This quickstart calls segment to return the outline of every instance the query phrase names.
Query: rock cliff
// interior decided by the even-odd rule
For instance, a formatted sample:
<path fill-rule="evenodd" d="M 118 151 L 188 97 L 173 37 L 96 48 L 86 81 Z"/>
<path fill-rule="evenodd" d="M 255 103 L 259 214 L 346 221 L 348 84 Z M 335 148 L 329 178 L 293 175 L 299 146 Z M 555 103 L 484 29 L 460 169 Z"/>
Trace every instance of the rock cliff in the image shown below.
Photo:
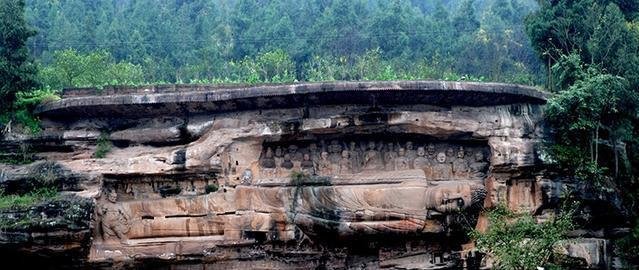
<path fill-rule="evenodd" d="M 389 82 L 347 82 L 282 85 L 183 85 L 96 89 L 68 89 L 61 100 L 44 104 L 37 109 L 44 131 L 35 137 L 5 137 L 3 146 L 28 144 L 42 161 L 27 165 L 0 165 L 0 185 L 13 192 L 24 190 L 42 174 L 69 197 L 52 206 L 37 206 L 19 213 L 1 212 L 0 218 L 4 220 L 62 209 L 42 219 L 63 221 L 42 226 L 11 227 L 0 234 L 0 247 L 45 268 L 62 266 L 47 264 L 52 261 L 66 261 L 65 267 L 173 267 L 217 269 L 255 268 L 268 269 L 378 269 L 479 269 L 481 260 L 466 232 L 484 226 L 482 210 L 502 204 L 515 211 L 530 212 L 542 217 L 554 209 L 563 189 L 579 190 L 596 218 L 617 219 L 623 210 L 612 193 L 601 192 L 563 178 L 544 162 L 543 142 L 548 135 L 543 122 L 544 93 L 529 87 L 491 83 L 424 81 L 393 81 Z M 564 253 L 584 261 L 588 268 L 606 268 L 612 265 L 609 240 L 620 228 L 601 226 L 576 232 L 579 240 L 567 243 Z M 95 152 L 110 145 L 103 158 L 97 158 Z M 618 209 L 603 217 L 599 208 Z M 73 263 L 63 258 L 73 253 Z"/>

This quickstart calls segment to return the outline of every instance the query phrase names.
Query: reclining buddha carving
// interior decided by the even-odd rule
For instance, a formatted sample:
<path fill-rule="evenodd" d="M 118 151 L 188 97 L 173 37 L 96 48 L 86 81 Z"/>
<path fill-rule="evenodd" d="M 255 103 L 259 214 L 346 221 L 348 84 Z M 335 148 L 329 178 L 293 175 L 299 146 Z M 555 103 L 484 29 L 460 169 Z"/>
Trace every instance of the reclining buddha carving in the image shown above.
<path fill-rule="evenodd" d="M 100 210 L 102 238 L 108 242 L 128 241 L 132 243 L 146 239 L 169 237 L 214 237 L 211 239 L 236 240 L 266 233 L 274 239 L 291 240 L 301 233 L 310 237 L 352 237 L 392 233 L 406 234 L 443 233 L 458 224 L 454 216 L 464 213 L 473 213 L 482 205 L 486 192 L 483 181 L 490 165 L 483 158 L 489 151 L 487 146 L 476 142 L 448 142 L 394 138 L 381 139 L 377 135 L 358 138 L 329 139 L 263 142 L 261 148 L 249 154 L 234 150 L 245 158 L 239 162 L 252 165 L 236 168 L 235 185 L 220 186 L 220 191 L 206 191 L 207 183 L 200 183 L 195 191 L 187 194 L 188 188 L 176 189 L 177 194 L 148 201 L 130 200 L 131 195 L 118 198 L 115 191 L 105 195 L 108 200 Z M 162 185 L 151 183 L 151 190 L 161 189 Z M 116 184 L 118 192 L 123 192 L 122 184 Z"/>
<path fill-rule="evenodd" d="M 442 233 L 451 221 L 445 217 L 460 213 L 474 206 L 481 206 L 486 193 L 483 181 L 489 166 L 483 157 L 488 147 L 478 144 L 423 141 L 409 139 L 402 141 L 366 137 L 358 139 L 302 141 L 265 143 L 259 161 L 261 178 L 282 179 L 270 181 L 266 187 L 242 187 L 239 193 L 250 194 L 257 211 L 266 205 L 273 209 L 283 207 L 287 213 L 288 222 L 293 223 L 308 235 L 330 235 L 345 236 L 387 233 Z M 283 156 L 281 166 L 273 161 L 273 148 L 293 150 Z M 302 172 L 308 182 L 296 181 L 293 188 L 288 184 L 294 171 Z M 298 165 L 291 161 L 291 154 L 302 158 Z M 271 187 L 278 182 L 283 186 L 276 194 Z M 261 198 L 271 198 L 265 202 Z M 268 173 L 274 170 L 276 175 Z"/>

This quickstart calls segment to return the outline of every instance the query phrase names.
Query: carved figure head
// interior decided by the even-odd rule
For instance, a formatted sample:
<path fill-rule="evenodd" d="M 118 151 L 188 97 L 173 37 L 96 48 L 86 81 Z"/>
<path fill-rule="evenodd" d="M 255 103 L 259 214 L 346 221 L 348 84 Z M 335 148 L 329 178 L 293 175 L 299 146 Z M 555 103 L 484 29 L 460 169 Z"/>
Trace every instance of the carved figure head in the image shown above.
<path fill-rule="evenodd" d="M 436 158 L 439 163 L 445 163 L 446 161 L 447 156 L 446 155 L 444 152 L 439 152 L 441 153 L 438 153 Z"/>
<path fill-rule="evenodd" d="M 117 201 L 117 194 L 115 190 L 113 189 L 111 189 L 107 194 L 107 200 L 112 203 L 116 203 Z"/>
<path fill-rule="evenodd" d="M 427 147 L 427 151 L 430 156 L 435 155 L 435 151 L 436 151 L 434 144 L 430 143 L 429 143 Z"/>
<path fill-rule="evenodd" d="M 398 153 L 399 156 L 401 157 L 405 156 L 406 150 L 403 148 L 399 148 Z"/>
<path fill-rule="evenodd" d="M 411 150 L 413 150 L 413 146 L 414 147 L 412 142 L 410 141 L 409 140 L 406 144 L 406 149 L 410 151 Z"/>
<path fill-rule="evenodd" d="M 425 155 L 425 148 L 423 147 L 418 147 L 417 150 L 417 156 L 422 157 L 426 156 Z"/>
<path fill-rule="evenodd" d="M 436 188 L 429 190 L 426 195 L 431 204 L 433 205 L 435 210 L 444 213 L 454 212 L 466 209 L 470 207 L 474 208 L 481 207 L 486 196 L 486 191 L 483 185 L 467 183 L 455 184 L 442 185 Z"/>
<path fill-rule="evenodd" d="M 282 148 L 279 146 L 278 145 L 275 151 L 275 156 L 278 157 L 282 157 Z"/>
<path fill-rule="evenodd" d="M 350 142 L 350 147 L 351 151 L 355 151 L 356 149 L 356 143 L 353 141 Z"/>
<path fill-rule="evenodd" d="M 242 182 L 245 183 L 250 183 L 253 178 L 253 174 L 252 170 L 247 168 L 248 169 L 245 169 L 242 175 Z"/>
<path fill-rule="evenodd" d="M 303 156 L 303 160 L 305 161 L 309 161 L 310 159 L 310 155 L 307 153 L 306 152 Z"/>
<path fill-rule="evenodd" d="M 320 155 L 321 159 L 326 160 L 328 159 L 329 155 L 329 153 L 325 151 L 323 151 Z"/>
<path fill-rule="evenodd" d="M 474 157 L 475 159 L 475 161 L 480 162 L 484 161 L 484 156 L 482 152 L 481 151 L 477 151 L 479 152 L 476 152 Z"/>
<path fill-rule="evenodd" d="M 297 152 L 298 148 L 296 145 L 290 145 L 288 148 L 288 152 L 292 154 L 295 154 Z"/>
<path fill-rule="evenodd" d="M 329 147 L 329 151 L 332 153 L 340 153 L 342 149 L 342 147 L 338 142 L 337 140 L 333 140 L 332 139 L 331 144 Z"/>
<path fill-rule="evenodd" d="M 454 152 L 453 148 L 449 148 L 451 147 L 447 148 L 446 152 L 446 156 L 448 157 L 452 157 L 454 156 Z"/>
<path fill-rule="evenodd" d="M 343 150 L 341 153 L 342 158 L 347 158 L 345 159 L 349 158 L 349 151 L 347 150 Z"/>
<path fill-rule="evenodd" d="M 458 151 L 457 153 L 457 157 L 461 159 L 463 159 L 465 155 L 465 152 L 463 146 L 460 146 Z"/>
<path fill-rule="evenodd" d="M 370 141 L 368 144 L 368 149 L 371 150 L 375 150 L 376 145 L 374 141 Z"/>
<path fill-rule="evenodd" d="M 317 150 L 317 144 L 315 143 L 311 143 L 309 146 L 309 150 L 312 152 L 316 152 Z"/>
<path fill-rule="evenodd" d="M 388 142 L 387 145 L 386 151 L 392 152 L 394 149 L 394 144 L 392 142 Z"/>
<path fill-rule="evenodd" d="M 273 151 L 271 147 L 268 147 L 266 151 L 265 156 L 267 158 L 272 158 L 273 156 Z"/>
<path fill-rule="evenodd" d="M 283 158 L 285 162 L 286 161 L 290 161 L 291 157 L 290 154 L 285 154 Z"/>

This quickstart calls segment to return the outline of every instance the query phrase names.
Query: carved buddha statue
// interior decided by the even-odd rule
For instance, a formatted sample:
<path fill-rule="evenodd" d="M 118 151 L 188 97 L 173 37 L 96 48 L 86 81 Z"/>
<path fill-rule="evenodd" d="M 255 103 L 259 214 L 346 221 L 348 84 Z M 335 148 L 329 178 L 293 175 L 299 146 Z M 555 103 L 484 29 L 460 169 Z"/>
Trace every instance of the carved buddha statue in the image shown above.
<path fill-rule="evenodd" d="M 394 145 L 392 142 L 388 142 L 383 155 L 385 167 L 386 170 L 395 170 L 394 166 L 395 167 L 394 161 L 397 156 L 397 151 L 396 153 Z"/>
<path fill-rule="evenodd" d="M 383 170 L 384 166 L 382 157 L 380 153 L 376 148 L 376 146 L 375 142 L 371 141 L 368 145 L 368 150 L 364 153 L 363 162 L 363 168 L 367 170 Z"/>
<path fill-rule="evenodd" d="M 453 160 L 454 162 L 455 153 L 452 147 L 448 147 L 445 153 L 446 155 L 447 161 L 452 164 Z"/>
<path fill-rule="evenodd" d="M 316 171 L 318 174 L 325 175 L 329 175 L 333 174 L 333 165 L 329 159 L 329 153 L 325 151 L 320 154 L 320 159 L 317 163 L 317 167 Z"/>
<path fill-rule="evenodd" d="M 409 160 L 406 156 L 406 151 L 403 147 L 398 150 L 398 155 L 394 160 L 394 169 L 397 170 L 406 170 L 410 169 L 410 165 Z"/>
<path fill-rule="evenodd" d="M 284 154 L 282 148 L 279 146 L 277 146 L 275 152 L 275 157 L 274 155 L 275 163 L 277 168 L 281 168 L 281 167 L 283 160 L 283 156 Z"/>
<path fill-rule="evenodd" d="M 320 152 L 318 148 L 316 143 L 310 143 L 308 149 L 310 157 L 310 158 L 313 162 L 317 162 L 320 158 Z"/>
<path fill-rule="evenodd" d="M 432 168 L 432 177 L 435 179 L 451 179 L 452 177 L 452 171 L 451 166 L 449 162 L 447 162 L 447 157 L 445 153 L 441 152 L 437 154 L 437 162 Z"/>
<path fill-rule="evenodd" d="M 315 165 L 313 161 L 311 159 L 310 154 L 306 153 L 304 154 L 303 155 L 303 159 L 300 165 L 302 171 L 310 175 L 316 174 L 315 173 Z"/>
<path fill-rule="evenodd" d="M 351 141 L 349 145 L 349 151 L 350 157 L 352 164 L 354 173 L 355 172 L 359 172 L 361 169 L 362 164 L 361 163 L 362 157 L 362 153 L 359 151 L 357 143 L 353 141 Z"/>
<path fill-rule="evenodd" d="M 341 158 L 342 147 L 337 140 L 332 140 L 330 145 L 328 146 L 329 158 L 333 163 L 337 164 Z"/>
<path fill-rule="evenodd" d="M 339 162 L 339 173 L 342 174 L 348 174 L 353 172 L 353 166 L 352 162 L 350 158 L 349 151 L 347 150 L 343 150 L 341 154 L 341 158 Z"/>
<path fill-rule="evenodd" d="M 436 160 L 436 149 L 433 143 L 429 143 L 427 147 L 427 151 L 428 157 L 430 160 Z"/>
<path fill-rule="evenodd" d="M 276 166 L 275 160 L 273 156 L 273 151 L 271 147 L 268 147 L 260 163 L 261 168 L 274 169 Z"/>
<path fill-rule="evenodd" d="M 469 168 L 468 165 L 467 161 L 465 159 L 465 153 L 464 148 L 460 146 L 460 147 L 457 153 L 457 157 L 453 162 L 453 171 L 455 178 L 459 179 L 463 179 L 468 177 Z"/>
<path fill-rule="evenodd" d="M 291 158 L 290 154 L 285 154 L 283 158 L 283 160 L 281 166 L 284 169 L 290 170 L 293 169 L 294 165 L 291 159 Z"/>
<path fill-rule="evenodd" d="M 296 161 L 301 162 L 303 158 L 303 154 L 300 152 L 298 152 L 298 147 L 295 145 L 293 144 L 288 147 L 288 153 L 290 156 L 291 161 L 295 162 Z"/>
<path fill-rule="evenodd" d="M 474 160 L 470 163 L 469 167 L 470 171 L 470 176 L 473 178 L 483 178 L 486 176 L 486 172 L 488 168 L 488 163 L 484 161 L 484 157 L 483 152 L 479 151 L 477 152 L 476 152 L 474 156 Z"/>
<path fill-rule="evenodd" d="M 425 156 L 426 152 L 424 148 L 425 147 L 418 147 L 416 153 L 416 157 L 413 161 L 413 168 L 416 169 L 421 169 L 423 170 L 430 166 L 430 164 L 428 160 Z"/>
<path fill-rule="evenodd" d="M 412 186 L 408 187 L 394 186 L 383 187 L 345 186 L 306 187 L 301 189 L 296 197 L 290 194 L 288 198 L 300 198 L 299 203 L 287 210 L 295 223 L 308 235 L 329 236 L 333 234 L 343 236 L 370 234 L 378 235 L 386 233 L 406 233 L 443 232 L 444 228 L 434 217 L 462 211 L 473 206 L 480 206 L 486 194 L 485 188 L 480 184 L 465 182 L 443 184 L 438 186 Z"/>

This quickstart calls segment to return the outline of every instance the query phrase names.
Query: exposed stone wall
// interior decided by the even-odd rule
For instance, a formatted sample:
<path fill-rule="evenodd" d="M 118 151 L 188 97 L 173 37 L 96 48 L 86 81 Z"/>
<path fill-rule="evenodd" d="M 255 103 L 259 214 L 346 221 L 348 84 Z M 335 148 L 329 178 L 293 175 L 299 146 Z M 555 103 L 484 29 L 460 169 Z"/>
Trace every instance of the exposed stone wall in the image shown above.
<path fill-rule="evenodd" d="M 75 174 L 83 175 L 77 194 L 95 199 L 95 211 L 92 225 L 93 239 L 85 262 L 96 267 L 131 267 L 160 262 L 164 264 L 195 264 L 213 269 L 257 267 L 291 269 L 314 267 L 331 269 L 356 268 L 477 269 L 481 259 L 473 250 L 465 232 L 486 223 L 480 215 L 481 208 L 504 204 L 514 210 L 541 213 L 550 206 L 560 187 L 540 159 L 546 131 L 542 125 L 544 94 L 530 88 L 499 84 L 431 82 L 368 82 L 244 87 L 238 89 L 197 86 L 190 92 L 114 90 L 103 96 L 86 96 L 78 90 L 67 98 L 38 108 L 46 128 L 41 136 L 30 140 L 42 150 L 38 155 Z M 115 147 L 102 159 L 92 158 L 99 136 L 107 136 Z M 602 265 L 608 255 L 599 252 L 591 264 Z M 584 253 L 568 247 L 567 254 Z"/>

